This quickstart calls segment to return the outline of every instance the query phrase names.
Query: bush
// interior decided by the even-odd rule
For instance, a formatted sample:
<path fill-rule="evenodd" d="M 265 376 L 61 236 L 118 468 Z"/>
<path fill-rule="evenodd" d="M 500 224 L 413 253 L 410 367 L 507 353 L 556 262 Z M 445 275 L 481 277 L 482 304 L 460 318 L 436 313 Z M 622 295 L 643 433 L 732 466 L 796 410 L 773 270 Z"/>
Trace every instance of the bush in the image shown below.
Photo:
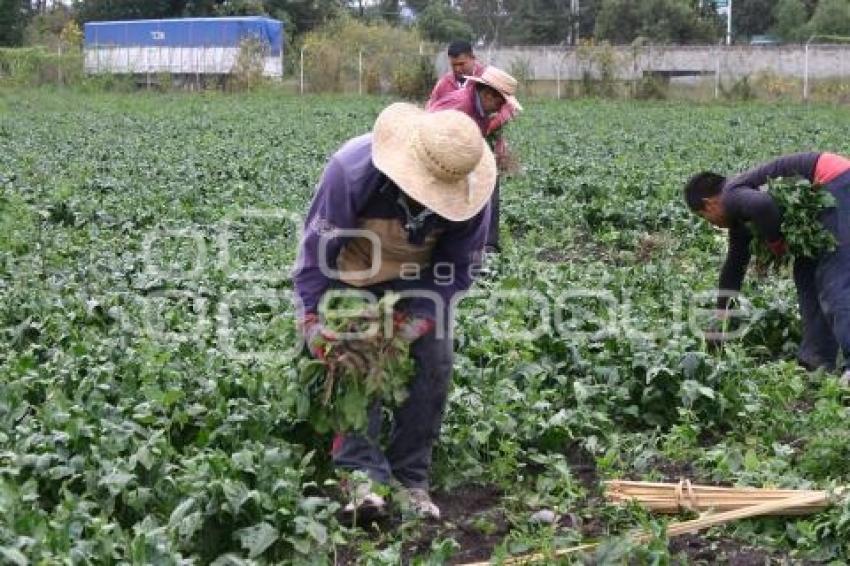
<path fill-rule="evenodd" d="M 640 100 L 663 100 L 667 99 L 669 91 L 669 80 L 663 77 L 648 75 L 644 75 L 634 83 L 634 98 Z"/>
<path fill-rule="evenodd" d="M 508 72 L 516 79 L 523 90 L 527 92 L 529 89 L 531 83 L 534 79 L 534 72 L 533 65 L 530 59 L 521 57 L 517 57 L 510 62 Z"/>
<path fill-rule="evenodd" d="M 433 80 L 433 74 L 424 73 L 423 61 L 426 57 L 419 52 L 423 41 L 417 31 L 394 27 L 382 22 L 367 24 L 345 17 L 340 17 L 323 27 L 306 34 L 303 45 L 304 51 L 305 77 L 309 90 L 315 92 L 340 92 L 357 88 L 359 68 L 359 52 L 363 52 L 362 85 L 366 93 L 385 93 L 393 90 L 405 96 L 412 96 L 413 92 L 424 92 L 422 84 Z"/>
<path fill-rule="evenodd" d="M 432 59 L 428 56 L 422 55 L 416 64 L 397 69 L 394 78 L 393 84 L 395 92 L 401 97 L 412 100 L 419 100 L 427 98 L 436 80 L 436 76 Z"/>
<path fill-rule="evenodd" d="M 582 80 L 582 88 L 584 96 L 597 96 L 605 98 L 613 98 L 617 95 L 616 82 L 616 70 L 619 63 L 617 53 L 610 44 L 605 43 L 599 46 L 589 45 L 583 45 L 577 49 L 577 60 L 581 68 Z"/>
<path fill-rule="evenodd" d="M 720 87 L 721 92 L 724 98 L 729 101 L 749 101 L 755 99 L 756 95 L 753 86 L 750 82 L 750 78 L 748 75 L 744 75 L 733 83 L 728 89 L 721 84 Z"/>
<path fill-rule="evenodd" d="M 230 83 L 231 90 L 253 90 L 259 86 L 264 82 L 263 75 L 266 55 L 268 51 L 268 44 L 253 38 L 241 40 L 237 58 L 232 71 L 232 77 Z"/>
<path fill-rule="evenodd" d="M 43 48 L 14 48 L 0 49 L 0 84 L 4 83 L 19 86 L 61 85 L 79 84 L 83 77 L 83 61 L 81 53 L 77 51 L 68 52 L 61 55 L 50 52 Z"/>
<path fill-rule="evenodd" d="M 753 81 L 756 90 L 771 99 L 789 99 L 799 97 L 801 92 L 800 81 L 796 79 L 782 76 L 771 70 L 766 70 L 757 74 Z"/>

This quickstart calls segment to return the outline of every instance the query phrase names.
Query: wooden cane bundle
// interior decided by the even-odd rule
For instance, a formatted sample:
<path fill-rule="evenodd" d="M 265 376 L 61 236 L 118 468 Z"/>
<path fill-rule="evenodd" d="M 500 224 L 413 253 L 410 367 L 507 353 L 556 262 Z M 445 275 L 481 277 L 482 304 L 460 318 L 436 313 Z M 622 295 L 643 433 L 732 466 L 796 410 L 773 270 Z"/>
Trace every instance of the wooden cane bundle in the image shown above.
<path fill-rule="evenodd" d="M 624 503 L 634 501 L 651 511 L 660 513 L 675 514 L 683 511 L 702 512 L 708 511 L 723 512 L 744 508 L 773 501 L 782 501 L 801 495 L 813 495 L 809 502 L 798 507 L 782 507 L 769 514 L 778 515 L 803 515 L 820 511 L 828 506 L 828 493 L 823 491 L 749 488 L 736 488 L 696 485 L 685 479 L 677 483 L 663 483 L 616 480 L 605 482 L 605 490 L 606 498 L 615 503 Z"/>

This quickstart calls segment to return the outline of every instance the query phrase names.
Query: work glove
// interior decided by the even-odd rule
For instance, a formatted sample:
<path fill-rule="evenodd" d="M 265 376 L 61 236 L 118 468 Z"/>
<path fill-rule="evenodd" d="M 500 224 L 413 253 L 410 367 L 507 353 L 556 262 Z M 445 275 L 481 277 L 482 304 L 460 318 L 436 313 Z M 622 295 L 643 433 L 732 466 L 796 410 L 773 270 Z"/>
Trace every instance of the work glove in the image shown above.
<path fill-rule="evenodd" d="M 425 335 L 435 328 L 435 321 L 429 318 L 416 316 L 411 314 L 397 311 L 393 316 L 393 323 L 394 336 L 400 337 L 408 343 L 412 343 Z"/>
<path fill-rule="evenodd" d="M 328 349 L 330 345 L 339 341 L 337 333 L 329 329 L 323 324 L 315 313 L 307 313 L 299 323 L 299 326 L 310 354 L 316 359 L 324 361 L 327 355 Z"/>

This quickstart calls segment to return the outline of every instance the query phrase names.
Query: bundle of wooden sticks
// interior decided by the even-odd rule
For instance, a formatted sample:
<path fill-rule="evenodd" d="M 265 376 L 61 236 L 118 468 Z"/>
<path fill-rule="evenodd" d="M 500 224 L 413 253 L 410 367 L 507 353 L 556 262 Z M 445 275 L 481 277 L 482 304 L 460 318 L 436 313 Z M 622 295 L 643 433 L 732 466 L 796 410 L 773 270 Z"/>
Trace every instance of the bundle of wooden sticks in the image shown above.
<path fill-rule="evenodd" d="M 777 505 L 764 515 L 804 515 L 818 512 L 829 506 L 829 493 L 825 491 L 726 487 L 695 485 L 686 479 L 676 483 L 661 483 L 615 480 L 605 482 L 605 494 L 607 499 L 616 503 L 636 502 L 649 510 L 660 513 L 675 514 L 684 511 L 692 511 L 697 513 L 730 511 L 773 502 Z M 799 496 L 809 496 L 803 504 L 786 505 L 792 497 L 799 501 Z"/>

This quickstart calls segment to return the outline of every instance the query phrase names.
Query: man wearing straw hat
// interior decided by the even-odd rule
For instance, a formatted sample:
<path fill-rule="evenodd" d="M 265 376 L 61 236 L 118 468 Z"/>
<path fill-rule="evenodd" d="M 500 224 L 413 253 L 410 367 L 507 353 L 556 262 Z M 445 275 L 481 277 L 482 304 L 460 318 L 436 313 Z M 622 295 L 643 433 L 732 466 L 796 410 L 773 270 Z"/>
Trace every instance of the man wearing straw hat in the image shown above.
<path fill-rule="evenodd" d="M 467 87 L 456 91 L 428 104 L 428 111 L 437 111 L 449 109 L 459 110 L 472 118 L 479 127 L 482 135 L 487 139 L 494 151 L 501 170 L 507 166 L 507 145 L 503 136 L 504 121 L 493 119 L 500 116 L 506 107 L 510 109 L 511 116 L 522 111 L 522 107 L 516 98 L 517 82 L 511 75 L 493 66 L 487 66 L 480 76 L 467 76 Z M 491 252 L 499 251 L 499 190 L 498 183 L 491 200 L 492 213 L 486 248 Z"/>
<path fill-rule="evenodd" d="M 473 48 L 469 41 L 460 40 L 451 42 L 447 49 L 450 70 L 437 81 L 430 95 L 427 106 L 435 105 L 441 99 L 467 86 L 469 76 L 480 77 L 487 67 L 479 62 L 473 51 Z M 488 131 L 496 131 L 505 123 L 512 119 L 515 110 L 509 105 L 504 105 L 498 113 L 491 117 Z"/>
<path fill-rule="evenodd" d="M 408 341 L 415 368 L 407 399 L 394 413 L 394 428 L 386 452 L 377 444 L 381 429 L 381 407 L 370 410 L 367 434 L 337 436 L 332 452 L 335 465 L 342 469 L 365 472 L 373 483 L 386 484 L 393 478 L 401 484 L 412 509 L 423 516 L 437 519 L 440 513 L 428 494 L 432 446 L 440 430 L 453 363 L 450 327 L 452 304 L 470 285 L 485 242 L 490 213 L 489 202 L 497 178 L 495 158 L 480 135 L 475 123 L 462 113 L 452 110 L 430 114 L 410 104 L 398 103 L 387 107 L 378 117 L 371 133 L 350 140 L 329 159 L 309 210 L 294 277 L 301 330 L 311 354 L 322 360 L 338 336 L 324 326 L 319 307 L 323 295 L 330 289 L 355 289 L 379 295 L 392 291 L 402 295 L 395 312 L 396 330 Z M 346 510 L 362 517 L 384 511 L 385 502 L 369 483 L 358 485 Z"/>

